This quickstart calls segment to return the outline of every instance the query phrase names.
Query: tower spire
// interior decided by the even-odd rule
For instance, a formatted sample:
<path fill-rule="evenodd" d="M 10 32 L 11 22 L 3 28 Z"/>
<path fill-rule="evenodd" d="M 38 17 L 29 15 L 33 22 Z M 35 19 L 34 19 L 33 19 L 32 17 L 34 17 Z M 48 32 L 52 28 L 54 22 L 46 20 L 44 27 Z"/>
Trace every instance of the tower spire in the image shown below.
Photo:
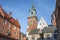
<path fill-rule="evenodd" d="M 31 9 L 36 11 L 35 6 L 35 4 L 32 4 L 32 8 Z"/>
<path fill-rule="evenodd" d="M 28 25 L 29 27 L 27 31 L 28 31 L 28 33 L 32 30 L 37 28 L 37 22 L 38 20 L 36 15 L 37 13 L 35 7 L 34 3 L 33 5 L 32 3 L 31 9 L 29 11 L 30 15 L 28 17 Z"/>
<path fill-rule="evenodd" d="M 31 14 L 28 16 L 32 17 L 30 16 L 36 16 L 37 12 L 36 11 L 35 4 L 32 4 L 32 6 L 29 12 Z"/>

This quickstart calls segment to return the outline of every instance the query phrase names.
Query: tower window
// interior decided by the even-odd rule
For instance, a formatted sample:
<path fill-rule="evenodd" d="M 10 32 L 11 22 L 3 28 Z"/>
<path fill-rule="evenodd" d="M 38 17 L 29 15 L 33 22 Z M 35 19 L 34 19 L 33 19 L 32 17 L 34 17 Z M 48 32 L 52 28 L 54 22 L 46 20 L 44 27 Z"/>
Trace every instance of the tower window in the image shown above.
<path fill-rule="evenodd" d="M 33 12 L 31 12 L 31 15 L 33 15 Z"/>

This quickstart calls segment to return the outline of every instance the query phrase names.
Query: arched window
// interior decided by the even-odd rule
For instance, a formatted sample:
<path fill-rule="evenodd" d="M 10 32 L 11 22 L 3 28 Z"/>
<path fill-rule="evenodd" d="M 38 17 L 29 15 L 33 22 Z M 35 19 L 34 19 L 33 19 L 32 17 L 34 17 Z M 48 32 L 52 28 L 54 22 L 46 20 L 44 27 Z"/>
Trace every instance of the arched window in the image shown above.
<path fill-rule="evenodd" d="M 31 15 L 33 15 L 33 12 L 31 12 Z"/>

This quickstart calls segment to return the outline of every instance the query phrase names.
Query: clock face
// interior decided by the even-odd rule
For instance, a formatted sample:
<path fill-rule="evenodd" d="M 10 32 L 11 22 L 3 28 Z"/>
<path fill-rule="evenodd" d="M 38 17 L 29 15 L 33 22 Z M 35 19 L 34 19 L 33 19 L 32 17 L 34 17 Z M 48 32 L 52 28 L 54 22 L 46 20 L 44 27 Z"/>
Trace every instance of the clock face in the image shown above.
<path fill-rule="evenodd" d="M 33 25 L 33 24 L 32 20 L 29 24 L 29 25 Z"/>

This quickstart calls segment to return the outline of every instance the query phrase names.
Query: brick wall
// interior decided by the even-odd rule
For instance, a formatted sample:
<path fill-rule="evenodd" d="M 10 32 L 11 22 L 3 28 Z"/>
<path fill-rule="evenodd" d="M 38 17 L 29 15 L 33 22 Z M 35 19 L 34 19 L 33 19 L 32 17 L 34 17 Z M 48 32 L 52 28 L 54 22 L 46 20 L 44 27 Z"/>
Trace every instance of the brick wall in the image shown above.
<path fill-rule="evenodd" d="M 36 17 L 29 17 L 28 20 L 28 27 L 29 25 L 28 32 L 30 32 L 32 30 L 37 28 L 37 21 Z"/>
<path fill-rule="evenodd" d="M 12 15 L 8 16 L 10 15 L 6 13 L 2 8 L 1 6 L 0 8 L 0 34 L 6 35 L 8 38 L 8 36 L 15 39 L 19 39 L 20 33 L 20 26 L 18 20 L 15 19 L 10 16 Z M 4 37 L 3 36 L 3 38 L 4 38 Z"/>

